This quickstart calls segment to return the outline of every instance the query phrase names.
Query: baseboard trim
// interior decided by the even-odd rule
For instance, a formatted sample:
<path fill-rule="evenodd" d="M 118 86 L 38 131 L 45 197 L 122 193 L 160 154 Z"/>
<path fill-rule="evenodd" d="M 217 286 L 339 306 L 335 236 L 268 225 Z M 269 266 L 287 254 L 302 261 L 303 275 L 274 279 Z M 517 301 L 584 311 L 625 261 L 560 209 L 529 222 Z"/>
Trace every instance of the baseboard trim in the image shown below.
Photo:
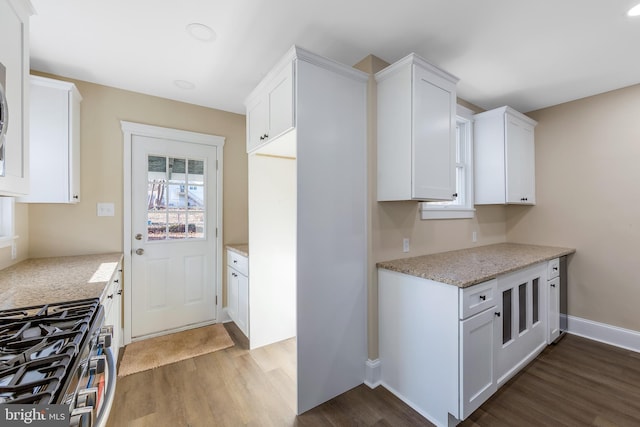
<path fill-rule="evenodd" d="M 368 359 L 366 362 L 365 379 L 364 384 L 373 389 L 380 385 L 381 385 L 381 363 L 379 359 L 372 360 Z"/>
<path fill-rule="evenodd" d="M 569 315 L 568 318 L 568 333 L 608 344 L 636 352 L 640 352 L 640 332 L 614 326 Z"/>

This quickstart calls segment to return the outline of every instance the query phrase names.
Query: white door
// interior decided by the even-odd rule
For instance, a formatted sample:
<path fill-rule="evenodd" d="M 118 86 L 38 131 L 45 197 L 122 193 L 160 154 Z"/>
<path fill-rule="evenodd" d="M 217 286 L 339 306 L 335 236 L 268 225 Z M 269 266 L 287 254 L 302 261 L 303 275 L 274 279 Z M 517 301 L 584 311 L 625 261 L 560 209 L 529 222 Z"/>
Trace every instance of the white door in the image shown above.
<path fill-rule="evenodd" d="M 131 335 L 133 339 L 170 332 L 215 322 L 216 316 L 217 238 L 218 206 L 216 161 L 219 147 L 149 136 L 132 135 L 131 206 Z"/>

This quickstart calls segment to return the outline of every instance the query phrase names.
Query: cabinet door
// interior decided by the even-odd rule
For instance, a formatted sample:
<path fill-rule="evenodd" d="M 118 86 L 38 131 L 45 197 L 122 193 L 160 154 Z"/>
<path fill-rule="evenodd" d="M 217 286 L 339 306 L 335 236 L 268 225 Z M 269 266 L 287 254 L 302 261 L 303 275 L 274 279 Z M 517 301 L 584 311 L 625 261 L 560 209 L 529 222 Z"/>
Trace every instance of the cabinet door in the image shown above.
<path fill-rule="evenodd" d="M 530 360 L 546 345 L 546 319 L 544 286 L 545 278 L 546 263 L 544 263 L 497 278 L 499 292 L 497 310 L 500 315 L 500 320 L 495 326 L 496 366 L 497 383 L 501 384 L 506 381 Z"/>
<path fill-rule="evenodd" d="M 2 66 L 0 72 L 0 82 L 3 86 L 9 113 L 7 118 L 6 129 L 0 149 L 0 195 L 20 195 L 27 194 L 29 190 L 28 173 L 29 168 L 28 161 L 29 146 L 28 141 L 28 104 L 29 54 L 28 47 L 29 33 L 28 2 L 10 2 L 3 0 L 0 3 L 0 62 Z"/>
<path fill-rule="evenodd" d="M 505 132 L 506 144 L 505 148 L 506 162 L 506 183 L 507 203 L 522 204 L 535 204 L 535 158 L 534 131 L 533 127 L 514 117 L 505 113 Z"/>
<path fill-rule="evenodd" d="M 268 119 L 268 138 L 271 140 L 294 127 L 294 111 L 293 82 L 293 64 L 288 64 L 275 78 L 268 94 L 268 110 L 269 114 Z"/>
<path fill-rule="evenodd" d="M 438 85 L 434 80 L 432 74 L 417 66 L 414 66 L 414 86 L 412 128 L 413 133 L 412 146 L 412 169 L 413 173 L 412 188 L 412 197 L 421 200 L 452 200 L 455 189 L 455 114 L 456 99 L 454 90 Z"/>
<path fill-rule="evenodd" d="M 548 281 L 548 334 L 547 343 L 551 344 L 554 340 L 558 338 L 560 331 L 560 309 L 559 305 L 560 297 L 560 278 L 557 277 Z"/>
<path fill-rule="evenodd" d="M 243 333 L 247 336 L 249 335 L 249 313 L 248 309 L 249 299 L 248 294 L 249 290 L 248 281 L 248 277 L 243 275 L 238 275 L 238 298 L 237 319 L 236 323 Z"/>
<path fill-rule="evenodd" d="M 267 101 L 263 96 L 254 102 L 247 110 L 247 153 L 251 152 L 266 142 L 266 140 L 268 133 L 268 105 Z"/>
<path fill-rule="evenodd" d="M 459 323 L 460 325 L 460 409 L 461 419 L 465 419 L 497 390 L 494 372 L 494 328 L 495 310 L 492 308 Z"/>
<path fill-rule="evenodd" d="M 230 267 L 227 267 L 227 311 L 231 319 L 238 325 L 238 298 L 240 274 L 234 269 Z"/>

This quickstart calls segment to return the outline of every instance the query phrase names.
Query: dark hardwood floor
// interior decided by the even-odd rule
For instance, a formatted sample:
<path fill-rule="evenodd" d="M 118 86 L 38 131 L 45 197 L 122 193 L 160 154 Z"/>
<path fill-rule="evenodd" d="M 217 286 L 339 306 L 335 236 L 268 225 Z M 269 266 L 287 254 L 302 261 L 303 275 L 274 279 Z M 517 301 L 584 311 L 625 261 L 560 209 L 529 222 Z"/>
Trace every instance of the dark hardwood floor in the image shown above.
<path fill-rule="evenodd" d="M 303 427 L 328 426 L 433 426 L 429 422 L 382 387 L 372 390 L 362 385 L 300 416 L 295 416 L 295 340 L 289 340 L 249 352 L 247 341 L 233 324 L 225 324 L 236 345 L 227 349 L 119 379 L 108 427 L 221 426 L 299 426 Z M 488 401 L 463 422 L 461 426 L 573 426 L 623 427 L 640 426 L 640 354 L 569 335 L 555 345 L 547 347 L 539 357 L 505 385 Z"/>

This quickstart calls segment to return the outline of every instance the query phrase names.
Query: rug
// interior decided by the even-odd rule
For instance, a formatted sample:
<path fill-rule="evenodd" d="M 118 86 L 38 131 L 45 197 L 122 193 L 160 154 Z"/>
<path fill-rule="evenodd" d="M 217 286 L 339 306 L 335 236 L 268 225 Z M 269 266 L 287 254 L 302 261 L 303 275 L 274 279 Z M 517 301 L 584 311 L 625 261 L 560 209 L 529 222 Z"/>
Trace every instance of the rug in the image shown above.
<path fill-rule="evenodd" d="M 170 334 L 131 343 L 125 347 L 118 371 L 120 377 L 166 365 L 190 358 L 224 349 L 235 345 L 222 323 Z"/>

